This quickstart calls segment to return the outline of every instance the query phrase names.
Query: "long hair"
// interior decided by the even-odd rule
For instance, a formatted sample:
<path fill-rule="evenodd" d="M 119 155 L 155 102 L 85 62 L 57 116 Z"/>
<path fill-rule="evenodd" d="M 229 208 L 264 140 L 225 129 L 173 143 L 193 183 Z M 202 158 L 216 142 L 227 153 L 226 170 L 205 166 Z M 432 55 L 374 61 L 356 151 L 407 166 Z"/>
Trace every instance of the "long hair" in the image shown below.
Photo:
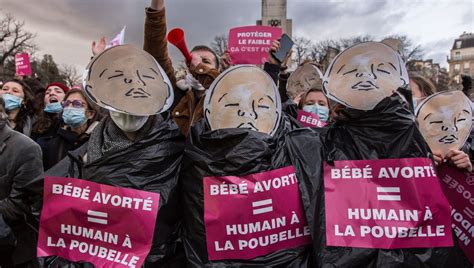
<path fill-rule="evenodd" d="M 426 97 L 436 93 L 436 88 L 432 82 L 428 79 L 418 74 L 414 73 L 410 73 L 409 75 L 409 79 L 413 81 L 416 85 L 417 84 L 420 90 L 423 94 Z"/>
<path fill-rule="evenodd" d="M 56 118 L 58 118 L 58 114 L 53 114 L 44 112 L 44 99 L 39 107 L 39 111 L 38 112 L 39 114 L 33 127 L 33 132 L 37 135 L 41 135 L 48 131 L 55 121 Z"/>
<path fill-rule="evenodd" d="M 28 121 L 28 117 L 32 116 L 34 113 L 33 105 L 33 101 L 34 99 L 33 94 L 30 88 L 27 84 L 22 81 L 15 79 L 14 79 L 7 81 L 5 84 L 9 82 L 14 82 L 20 85 L 22 88 L 24 95 L 23 102 L 15 119 L 14 120 L 15 126 L 14 130 L 16 130 L 22 133 L 23 133 L 23 129 Z"/>

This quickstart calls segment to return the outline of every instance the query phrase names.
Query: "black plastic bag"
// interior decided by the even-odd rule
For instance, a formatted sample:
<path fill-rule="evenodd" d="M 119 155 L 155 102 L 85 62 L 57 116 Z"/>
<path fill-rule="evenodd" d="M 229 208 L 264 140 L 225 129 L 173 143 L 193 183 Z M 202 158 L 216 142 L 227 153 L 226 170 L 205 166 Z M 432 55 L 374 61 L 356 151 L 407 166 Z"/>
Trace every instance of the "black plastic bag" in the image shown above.
<path fill-rule="evenodd" d="M 178 179 L 184 147 L 185 139 L 181 134 L 177 125 L 169 117 L 164 119 L 152 119 L 160 121 L 154 123 L 147 135 L 130 146 L 118 152 L 106 155 L 90 163 L 83 163 L 82 159 L 87 150 L 87 143 L 75 151 L 69 152 L 68 156 L 51 169 L 46 172 L 46 176 L 58 176 L 79 178 L 98 183 L 159 193 L 160 197 L 159 209 L 155 227 L 155 231 L 150 252 L 145 261 L 145 267 L 180 267 L 184 261 L 184 253 L 180 239 L 180 230 L 181 218 L 178 195 Z M 68 262 L 56 257 L 56 261 L 48 262 L 50 267 L 68 267 L 72 265 Z M 88 267 L 77 264 L 74 267 Z M 106 119 L 111 123 L 111 119 Z"/>
<path fill-rule="evenodd" d="M 297 126 L 293 120 L 284 115 L 278 131 L 272 137 L 262 133 L 240 129 L 225 129 L 210 131 L 204 120 L 198 121 L 191 129 L 183 160 L 180 182 L 181 187 L 183 214 L 183 240 L 188 261 L 188 266 L 197 267 L 211 266 L 220 267 L 243 267 L 250 266 L 267 267 L 271 266 L 286 267 L 310 267 L 311 245 L 300 246 L 295 248 L 284 249 L 248 260 L 229 260 L 209 261 L 206 244 L 206 231 L 204 221 L 204 205 L 203 178 L 207 176 L 226 176 L 230 175 L 241 176 L 272 170 L 290 165 L 284 146 L 285 142 L 285 134 L 291 129 Z"/>
<path fill-rule="evenodd" d="M 320 142 L 323 143 L 323 157 L 329 164 L 333 161 L 342 160 L 372 160 L 377 159 L 400 158 L 431 157 L 429 149 L 417 127 L 414 116 L 400 95 L 395 94 L 379 103 L 372 111 L 363 111 L 345 108 L 340 113 L 340 118 L 326 128 L 321 129 L 320 134 L 302 131 L 295 131 L 288 140 L 288 148 L 298 177 L 309 191 L 303 194 L 303 199 L 310 202 L 303 202 L 312 232 L 314 250 L 316 254 L 316 266 L 321 267 L 463 267 L 462 260 L 458 257 L 459 251 L 455 248 L 419 248 L 386 250 L 378 249 L 339 247 L 326 246 L 325 204 L 324 191 L 324 177 L 321 171 L 323 163 L 314 158 L 301 157 L 307 151 L 317 151 L 320 147 Z"/>

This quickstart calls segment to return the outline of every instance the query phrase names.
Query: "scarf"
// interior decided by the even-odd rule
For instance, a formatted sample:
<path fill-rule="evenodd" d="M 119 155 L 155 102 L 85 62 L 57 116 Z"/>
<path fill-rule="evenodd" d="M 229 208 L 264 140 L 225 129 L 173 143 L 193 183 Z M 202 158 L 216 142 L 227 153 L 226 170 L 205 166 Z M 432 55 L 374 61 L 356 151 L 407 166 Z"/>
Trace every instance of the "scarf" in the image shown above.
<path fill-rule="evenodd" d="M 130 140 L 120 128 L 108 117 L 107 117 L 99 123 L 91 134 L 88 145 L 87 162 L 90 163 L 105 156 L 125 150 L 148 135 L 149 131 L 163 120 L 159 114 L 155 116 L 151 116 L 142 128 L 138 132 L 137 136 L 135 140 Z"/>

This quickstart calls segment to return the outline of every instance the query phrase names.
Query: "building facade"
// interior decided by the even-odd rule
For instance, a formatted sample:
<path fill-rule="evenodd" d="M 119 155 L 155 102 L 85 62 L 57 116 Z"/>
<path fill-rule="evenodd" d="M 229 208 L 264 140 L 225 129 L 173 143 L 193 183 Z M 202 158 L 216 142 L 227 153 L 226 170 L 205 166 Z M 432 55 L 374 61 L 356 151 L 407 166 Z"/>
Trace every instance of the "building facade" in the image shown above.
<path fill-rule="evenodd" d="M 422 76 L 431 80 L 435 85 L 438 91 L 444 90 L 448 90 L 450 85 L 449 84 L 449 80 L 450 82 L 448 71 L 444 68 L 440 67 L 439 63 L 433 63 L 432 58 L 427 60 L 412 60 L 407 63 L 407 67 L 409 71 L 417 73 Z"/>
<path fill-rule="evenodd" d="M 449 56 L 447 60 L 449 65 L 449 77 L 453 79 L 457 84 L 461 83 L 461 75 L 467 75 L 474 78 L 474 33 L 467 33 L 465 32 L 456 39 L 455 40 Z"/>

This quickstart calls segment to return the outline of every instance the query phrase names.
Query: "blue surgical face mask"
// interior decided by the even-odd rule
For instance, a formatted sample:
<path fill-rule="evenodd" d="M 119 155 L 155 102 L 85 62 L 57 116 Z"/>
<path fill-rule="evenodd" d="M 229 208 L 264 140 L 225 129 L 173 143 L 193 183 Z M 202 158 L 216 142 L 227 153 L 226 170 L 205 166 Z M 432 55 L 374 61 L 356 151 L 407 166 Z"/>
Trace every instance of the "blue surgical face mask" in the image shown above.
<path fill-rule="evenodd" d="M 8 94 L 3 94 L 1 95 L 4 100 L 5 104 L 5 110 L 7 111 L 11 111 L 17 109 L 19 109 L 23 100 L 23 99 L 14 95 Z"/>
<path fill-rule="evenodd" d="M 62 103 L 57 102 L 53 103 L 47 104 L 45 108 L 44 107 L 44 112 L 51 113 L 60 113 L 63 109 L 63 108 L 61 104 Z"/>
<path fill-rule="evenodd" d="M 326 122 L 328 121 L 329 115 L 329 110 L 327 107 L 316 104 L 312 104 L 314 105 L 305 105 L 303 108 L 304 111 L 312 113 L 318 115 L 321 121 Z"/>
<path fill-rule="evenodd" d="M 426 99 L 426 97 L 412 97 L 412 99 L 413 107 L 416 108 L 419 103 L 423 102 L 424 99 Z"/>
<path fill-rule="evenodd" d="M 87 119 L 85 115 L 85 110 L 84 108 L 80 108 L 66 107 L 68 108 L 64 108 L 62 116 L 64 123 L 74 128 L 77 128 L 83 125 L 87 122 Z"/>

